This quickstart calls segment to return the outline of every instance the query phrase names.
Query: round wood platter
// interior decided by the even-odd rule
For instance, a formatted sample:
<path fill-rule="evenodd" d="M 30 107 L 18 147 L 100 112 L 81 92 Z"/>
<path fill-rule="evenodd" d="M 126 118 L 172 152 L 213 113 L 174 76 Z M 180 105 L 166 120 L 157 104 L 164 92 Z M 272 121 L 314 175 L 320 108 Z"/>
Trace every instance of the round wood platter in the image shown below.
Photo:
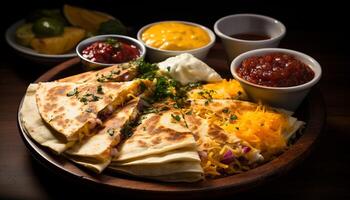
<path fill-rule="evenodd" d="M 107 169 L 101 174 L 95 174 L 77 165 L 61 156 L 55 155 L 29 138 L 22 127 L 18 117 L 18 126 L 24 142 L 34 157 L 45 166 L 53 171 L 74 181 L 96 187 L 100 187 L 109 191 L 113 191 L 133 196 L 134 195 L 141 196 L 174 198 L 183 197 L 218 197 L 218 195 L 229 194 L 249 189 L 264 183 L 285 173 L 305 158 L 309 153 L 320 134 L 325 120 L 325 107 L 323 103 L 322 95 L 317 88 L 313 88 L 295 114 L 301 120 L 305 121 L 306 125 L 300 138 L 286 151 L 275 159 L 256 168 L 243 173 L 222 178 L 210 179 L 194 183 L 169 183 L 159 182 L 138 178 L 134 178 L 118 174 L 114 174 Z M 71 75 L 83 72 L 79 62 L 79 58 L 73 58 L 53 68 L 38 78 L 36 82 L 50 81 Z M 215 46 L 214 48 L 214 57 L 208 58 L 207 63 L 212 66 L 218 66 L 215 69 L 225 77 L 230 77 L 226 61 L 222 58 L 215 57 Z"/>

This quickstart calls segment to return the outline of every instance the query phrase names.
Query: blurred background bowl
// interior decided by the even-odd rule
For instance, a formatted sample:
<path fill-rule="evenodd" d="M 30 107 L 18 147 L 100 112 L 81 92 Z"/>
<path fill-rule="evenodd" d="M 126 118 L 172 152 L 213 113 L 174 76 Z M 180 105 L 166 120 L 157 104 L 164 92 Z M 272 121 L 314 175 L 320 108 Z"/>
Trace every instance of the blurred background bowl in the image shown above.
<path fill-rule="evenodd" d="M 254 14 L 234 14 L 236 15 L 231 15 L 221 18 L 215 22 L 214 26 L 214 30 L 216 34 L 220 37 L 230 62 L 238 55 L 247 51 L 256 49 L 261 48 L 270 48 L 277 47 L 282 39 L 286 33 L 286 29 L 284 25 L 279 21 L 270 17 Z M 261 36 L 268 36 L 269 38 L 262 40 L 252 40 L 242 39 L 231 37 L 238 34 L 250 34 Z"/>
<path fill-rule="evenodd" d="M 214 44 L 216 38 L 214 33 L 208 28 L 198 24 L 190 22 L 182 21 L 160 21 L 162 22 L 157 22 L 149 24 L 143 27 L 138 31 L 137 35 L 137 39 L 145 45 L 147 49 L 147 58 L 152 62 L 159 62 L 171 57 L 184 53 L 189 53 L 201 60 L 205 59 L 210 49 Z M 168 22 L 172 22 L 181 23 L 198 27 L 202 29 L 207 32 L 210 38 L 210 42 L 204 46 L 199 48 L 188 50 L 164 50 L 156 48 L 146 44 L 142 39 L 142 35 L 144 31 L 154 25 L 161 23 L 166 23 Z"/>
<path fill-rule="evenodd" d="M 303 53 L 287 49 L 275 48 L 263 48 L 265 49 L 260 49 L 249 51 L 238 56 L 232 61 L 230 68 L 231 72 L 233 76 L 241 85 L 247 94 L 253 101 L 257 102 L 261 102 L 268 105 L 293 111 L 298 107 L 313 86 L 320 80 L 322 72 L 321 66 L 316 60 L 309 56 Z M 266 55 L 272 53 L 280 53 L 292 55 L 296 59 L 302 62 L 311 68 L 314 73 L 313 79 L 306 83 L 300 85 L 288 87 L 272 87 L 264 86 L 252 83 L 240 77 L 237 73 L 237 69 L 245 59 L 249 58 L 253 56 L 261 56 Z"/>

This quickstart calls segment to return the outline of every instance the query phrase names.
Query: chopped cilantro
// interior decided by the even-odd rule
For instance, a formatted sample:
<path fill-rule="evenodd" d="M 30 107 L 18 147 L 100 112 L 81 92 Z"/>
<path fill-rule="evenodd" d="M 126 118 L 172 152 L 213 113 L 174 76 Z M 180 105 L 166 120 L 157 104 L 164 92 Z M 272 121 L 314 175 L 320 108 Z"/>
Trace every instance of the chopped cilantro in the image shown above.
<path fill-rule="evenodd" d="M 224 113 L 229 113 L 230 112 L 228 108 L 225 108 L 221 111 Z"/>
<path fill-rule="evenodd" d="M 140 78 L 150 79 L 153 80 L 155 78 L 156 74 L 159 69 L 157 65 L 157 64 L 150 63 L 146 62 L 142 59 L 141 59 L 137 61 L 136 60 L 137 70 Z"/>
<path fill-rule="evenodd" d="M 185 113 L 187 115 L 192 115 L 192 112 L 194 111 L 190 110 Z"/>
<path fill-rule="evenodd" d="M 74 88 L 74 89 L 66 94 L 69 98 L 70 97 L 78 94 L 78 92 L 77 88 Z"/>
<path fill-rule="evenodd" d="M 140 91 L 143 92 L 147 89 L 147 88 L 146 84 L 142 81 L 140 83 Z"/>
<path fill-rule="evenodd" d="M 109 128 L 107 131 L 107 133 L 111 136 L 113 136 L 115 131 L 114 130 L 113 128 Z"/>
<path fill-rule="evenodd" d="M 100 94 L 104 94 L 102 87 L 102 85 L 99 85 L 97 88 L 97 93 Z"/>
<path fill-rule="evenodd" d="M 230 116 L 230 120 L 233 120 L 231 121 L 236 120 L 237 120 L 238 117 L 237 116 L 233 114 L 233 115 Z"/>
<path fill-rule="evenodd" d="M 171 117 L 177 121 L 180 121 L 181 119 L 182 118 L 178 115 L 171 114 Z"/>

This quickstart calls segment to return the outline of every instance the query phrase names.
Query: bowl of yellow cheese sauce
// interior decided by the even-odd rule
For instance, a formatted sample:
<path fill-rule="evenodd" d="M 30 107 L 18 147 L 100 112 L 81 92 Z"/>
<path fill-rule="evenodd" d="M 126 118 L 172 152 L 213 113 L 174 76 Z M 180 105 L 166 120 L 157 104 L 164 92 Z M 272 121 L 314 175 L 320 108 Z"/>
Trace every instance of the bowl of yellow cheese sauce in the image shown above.
<path fill-rule="evenodd" d="M 184 53 L 189 53 L 202 60 L 206 57 L 210 49 L 214 45 L 215 39 L 215 34 L 209 29 L 201 25 L 190 22 L 180 21 L 161 21 L 163 22 L 158 22 L 147 25 L 140 29 L 137 35 L 138 40 L 146 46 L 147 50 L 147 56 L 151 62 L 158 62 L 170 57 L 178 55 Z"/>

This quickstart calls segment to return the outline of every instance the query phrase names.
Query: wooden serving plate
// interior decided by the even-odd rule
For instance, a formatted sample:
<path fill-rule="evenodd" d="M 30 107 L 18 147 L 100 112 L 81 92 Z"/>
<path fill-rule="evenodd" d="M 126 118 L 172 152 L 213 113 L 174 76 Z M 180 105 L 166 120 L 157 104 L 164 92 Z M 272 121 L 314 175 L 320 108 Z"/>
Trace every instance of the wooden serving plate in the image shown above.
<path fill-rule="evenodd" d="M 292 168 L 306 157 L 320 134 L 325 120 L 325 108 L 320 91 L 314 87 L 311 91 L 303 103 L 296 112 L 296 116 L 300 119 L 306 122 L 306 126 L 301 137 L 286 151 L 275 159 L 267 163 L 249 171 L 239 174 L 217 179 L 209 179 L 195 183 L 166 183 L 129 177 L 118 174 L 114 174 L 107 170 L 101 174 L 95 174 L 79 166 L 74 164 L 64 157 L 55 155 L 29 138 L 26 134 L 18 118 L 18 125 L 22 139 L 34 157 L 42 164 L 60 175 L 66 176 L 72 180 L 108 190 L 126 194 L 131 197 L 136 194 L 139 196 L 175 198 L 183 197 L 187 198 L 200 197 L 219 197 L 217 195 L 230 194 L 251 188 L 277 177 L 285 173 Z M 51 69 L 36 80 L 36 82 L 53 80 L 82 72 L 78 58 L 73 58 Z M 220 48 L 215 46 L 207 62 L 212 66 L 218 66 L 217 71 L 226 77 L 230 77 L 226 61 L 218 56 Z"/>

